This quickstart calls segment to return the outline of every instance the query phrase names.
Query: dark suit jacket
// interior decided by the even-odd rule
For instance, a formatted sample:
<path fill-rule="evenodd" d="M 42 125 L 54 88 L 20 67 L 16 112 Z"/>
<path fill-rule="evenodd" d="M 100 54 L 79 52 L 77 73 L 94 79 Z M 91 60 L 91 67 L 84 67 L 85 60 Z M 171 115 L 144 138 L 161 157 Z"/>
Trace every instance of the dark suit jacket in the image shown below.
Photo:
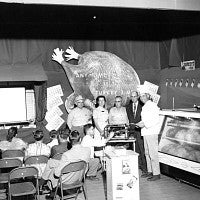
<path fill-rule="evenodd" d="M 142 106 L 143 106 L 142 102 L 138 101 L 138 104 L 135 116 L 134 118 L 133 110 L 132 101 L 130 101 L 130 103 L 126 106 L 126 110 L 129 121 L 129 123 L 139 123 L 137 122 L 141 121 L 141 114 Z"/>

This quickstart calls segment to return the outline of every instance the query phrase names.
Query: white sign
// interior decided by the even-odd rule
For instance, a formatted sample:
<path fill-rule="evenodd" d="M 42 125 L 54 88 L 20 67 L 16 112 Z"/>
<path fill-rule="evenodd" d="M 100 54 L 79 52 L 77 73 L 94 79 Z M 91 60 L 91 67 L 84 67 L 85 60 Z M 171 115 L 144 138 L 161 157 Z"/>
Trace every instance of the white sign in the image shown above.
<path fill-rule="evenodd" d="M 148 87 L 148 89 L 151 95 L 152 94 L 157 94 L 157 93 L 159 86 L 154 84 L 147 81 L 145 81 L 144 84 L 147 89 Z"/>
<path fill-rule="evenodd" d="M 191 70 L 195 70 L 195 60 L 191 60 L 189 61 L 185 61 L 181 62 L 181 67 L 182 69 L 187 71 Z"/>

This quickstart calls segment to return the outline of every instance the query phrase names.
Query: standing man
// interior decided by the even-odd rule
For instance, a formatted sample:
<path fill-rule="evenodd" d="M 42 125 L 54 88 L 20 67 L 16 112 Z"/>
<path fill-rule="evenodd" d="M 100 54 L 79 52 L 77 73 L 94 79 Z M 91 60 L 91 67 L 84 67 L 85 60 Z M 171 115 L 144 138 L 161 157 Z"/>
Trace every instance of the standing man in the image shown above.
<path fill-rule="evenodd" d="M 146 174 L 147 172 L 147 167 L 144 148 L 144 143 L 143 138 L 141 135 L 141 128 L 139 127 L 135 127 L 133 124 L 137 123 L 140 121 L 141 121 L 141 113 L 143 104 L 140 100 L 139 102 L 139 96 L 137 91 L 133 91 L 131 94 L 131 98 L 130 103 L 126 106 L 126 110 L 130 125 L 130 135 L 133 135 L 136 140 L 135 147 L 136 152 L 139 153 L 139 167 L 142 171 L 142 174 Z M 133 123 L 132 126 L 131 123 Z"/>
<path fill-rule="evenodd" d="M 141 85 L 139 89 L 140 95 L 140 100 L 145 104 L 142 108 L 141 117 L 141 121 L 135 124 L 141 128 L 141 134 L 144 138 L 144 143 L 145 153 L 147 164 L 148 173 L 145 175 L 142 176 L 147 178 L 148 181 L 153 181 L 161 179 L 160 178 L 160 168 L 159 164 L 158 147 L 158 141 L 159 127 L 160 129 L 159 122 L 159 108 L 155 103 L 151 101 L 151 97 L 147 88 L 143 85 Z"/>
<path fill-rule="evenodd" d="M 92 117 L 92 112 L 88 109 L 84 107 L 84 98 L 80 95 L 78 95 L 75 99 L 75 103 L 76 107 L 69 113 L 67 120 L 67 124 L 71 131 L 76 130 L 80 133 L 80 137 L 83 138 L 84 134 L 83 131 L 83 127 L 85 124 L 92 123 L 91 119 Z"/>

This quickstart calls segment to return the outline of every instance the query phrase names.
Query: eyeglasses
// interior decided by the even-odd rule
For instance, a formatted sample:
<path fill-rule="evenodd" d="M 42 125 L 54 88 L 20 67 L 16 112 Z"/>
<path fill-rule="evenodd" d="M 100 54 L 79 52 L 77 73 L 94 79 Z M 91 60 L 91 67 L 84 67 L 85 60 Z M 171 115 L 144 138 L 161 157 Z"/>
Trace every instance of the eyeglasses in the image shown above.
<path fill-rule="evenodd" d="M 117 102 L 122 102 L 120 101 L 114 101 Z"/>
<path fill-rule="evenodd" d="M 136 98 L 139 96 L 130 96 Z"/>

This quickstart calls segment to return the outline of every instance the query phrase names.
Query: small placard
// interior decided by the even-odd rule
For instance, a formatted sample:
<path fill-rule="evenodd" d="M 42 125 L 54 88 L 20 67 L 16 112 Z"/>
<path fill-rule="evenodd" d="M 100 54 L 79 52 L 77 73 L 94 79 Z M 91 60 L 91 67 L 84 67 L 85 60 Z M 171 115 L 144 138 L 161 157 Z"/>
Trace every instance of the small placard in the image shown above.
<path fill-rule="evenodd" d="M 191 70 L 195 70 L 195 60 L 191 60 L 189 61 L 185 61 L 181 62 L 181 69 L 188 71 Z"/>

